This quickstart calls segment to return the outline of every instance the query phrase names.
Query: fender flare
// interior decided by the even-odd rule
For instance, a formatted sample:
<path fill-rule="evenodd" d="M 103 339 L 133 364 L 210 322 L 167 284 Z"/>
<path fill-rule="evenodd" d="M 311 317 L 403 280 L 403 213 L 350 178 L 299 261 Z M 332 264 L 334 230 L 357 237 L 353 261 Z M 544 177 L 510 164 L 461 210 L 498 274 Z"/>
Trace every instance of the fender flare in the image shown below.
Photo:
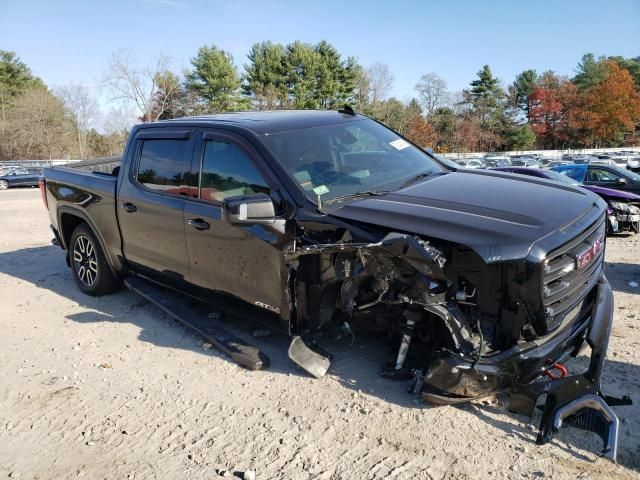
<path fill-rule="evenodd" d="M 65 232 L 63 231 L 62 214 L 67 214 L 75 216 L 81 219 L 89 226 L 96 237 L 104 254 L 110 269 L 115 276 L 120 276 L 125 267 L 118 261 L 120 268 L 116 268 L 114 261 L 106 245 L 101 233 L 89 216 L 82 210 L 70 206 L 65 205 L 58 207 L 57 212 L 56 212 L 62 248 L 67 251 L 67 255 L 69 255 L 69 245 L 66 244 Z M 71 235 L 72 231 L 68 233 Z"/>

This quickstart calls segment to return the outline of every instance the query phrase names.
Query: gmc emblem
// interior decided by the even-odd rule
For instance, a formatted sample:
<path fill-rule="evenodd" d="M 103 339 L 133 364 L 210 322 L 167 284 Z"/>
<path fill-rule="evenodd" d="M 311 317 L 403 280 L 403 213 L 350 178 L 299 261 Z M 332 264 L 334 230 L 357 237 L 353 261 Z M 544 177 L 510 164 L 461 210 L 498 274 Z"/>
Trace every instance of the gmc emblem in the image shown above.
<path fill-rule="evenodd" d="M 604 238 L 600 237 L 590 246 L 585 250 L 579 253 L 577 257 L 577 268 L 581 269 L 587 266 L 598 254 L 602 250 L 604 243 L 603 239 Z"/>

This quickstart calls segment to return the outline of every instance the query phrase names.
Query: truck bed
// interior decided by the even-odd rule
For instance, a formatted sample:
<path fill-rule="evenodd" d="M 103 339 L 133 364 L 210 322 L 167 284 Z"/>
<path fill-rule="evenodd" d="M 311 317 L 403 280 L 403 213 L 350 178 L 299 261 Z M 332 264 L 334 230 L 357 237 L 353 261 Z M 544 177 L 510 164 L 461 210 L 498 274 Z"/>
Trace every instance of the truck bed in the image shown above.
<path fill-rule="evenodd" d="M 58 232 L 62 232 L 60 225 L 69 220 L 69 216 L 74 215 L 89 223 L 102 245 L 111 265 L 119 265 L 118 259 L 121 255 L 121 240 L 117 217 L 116 202 L 117 177 L 109 173 L 93 172 L 65 166 L 66 167 L 53 167 L 44 169 L 44 176 L 47 188 L 47 198 L 50 218 L 52 226 Z M 68 248 L 63 234 L 61 239 L 64 248 Z M 64 229 L 66 235 L 70 229 Z"/>

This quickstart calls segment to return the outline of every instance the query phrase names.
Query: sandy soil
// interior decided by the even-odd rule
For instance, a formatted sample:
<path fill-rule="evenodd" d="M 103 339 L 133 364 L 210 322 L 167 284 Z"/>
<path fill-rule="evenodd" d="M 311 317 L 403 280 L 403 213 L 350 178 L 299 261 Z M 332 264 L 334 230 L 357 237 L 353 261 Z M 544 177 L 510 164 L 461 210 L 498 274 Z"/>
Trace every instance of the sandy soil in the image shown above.
<path fill-rule="evenodd" d="M 384 356 L 368 339 L 358 339 L 354 345 L 329 346 L 337 358 L 327 378 L 314 381 L 293 367 L 286 357 L 287 338 L 274 335 L 257 341 L 251 337 L 251 325 L 238 324 L 236 331 L 264 349 L 274 364 L 267 372 L 243 371 L 214 350 L 203 349 L 201 340 L 128 291 L 97 299 L 82 295 L 76 288 L 61 250 L 49 244 L 48 218 L 36 189 L 0 191 L 0 429 L 0 477 L 35 479 L 92 478 L 214 479 L 218 469 L 227 469 L 229 478 L 251 468 L 259 479 L 423 478 L 432 479 L 502 478 L 639 478 L 640 470 L 640 288 L 629 287 L 630 280 L 640 283 L 640 236 L 609 239 L 607 253 L 607 271 L 616 293 L 615 321 L 604 379 L 604 392 L 614 395 L 631 394 L 636 405 L 614 408 L 621 419 L 619 465 L 615 465 L 591 452 L 600 441 L 577 430 L 564 429 L 549 446 L 535 446 L 535 431 L 526 418 L 506 412 L 502 400 L 477 402 L 461 407 L 429 408 L 413 400 L 402 384 L 377 378 L 376 372 Z M 584 367 L 586 359 L 578 358 L 571 365 Z"/>

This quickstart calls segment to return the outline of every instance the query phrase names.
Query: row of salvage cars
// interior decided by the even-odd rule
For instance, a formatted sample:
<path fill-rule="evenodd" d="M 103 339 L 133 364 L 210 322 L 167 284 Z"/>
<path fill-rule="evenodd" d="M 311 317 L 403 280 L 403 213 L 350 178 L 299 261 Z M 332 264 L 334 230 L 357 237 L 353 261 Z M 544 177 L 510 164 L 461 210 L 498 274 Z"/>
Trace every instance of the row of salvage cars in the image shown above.
<path fill-rule="evenodd" d="M 555 167 L 551 169 L 534 169 L 522 167 L 496 167 L 495 170 L 547 179 L 587 189 L 603 198 L 608 203 L 607 216 L 607 234 L 632 233 L 640 233 L 640 177 L 637 173 L 614 166 L 595 164 L 583 165 L 566 165 Z"/>

